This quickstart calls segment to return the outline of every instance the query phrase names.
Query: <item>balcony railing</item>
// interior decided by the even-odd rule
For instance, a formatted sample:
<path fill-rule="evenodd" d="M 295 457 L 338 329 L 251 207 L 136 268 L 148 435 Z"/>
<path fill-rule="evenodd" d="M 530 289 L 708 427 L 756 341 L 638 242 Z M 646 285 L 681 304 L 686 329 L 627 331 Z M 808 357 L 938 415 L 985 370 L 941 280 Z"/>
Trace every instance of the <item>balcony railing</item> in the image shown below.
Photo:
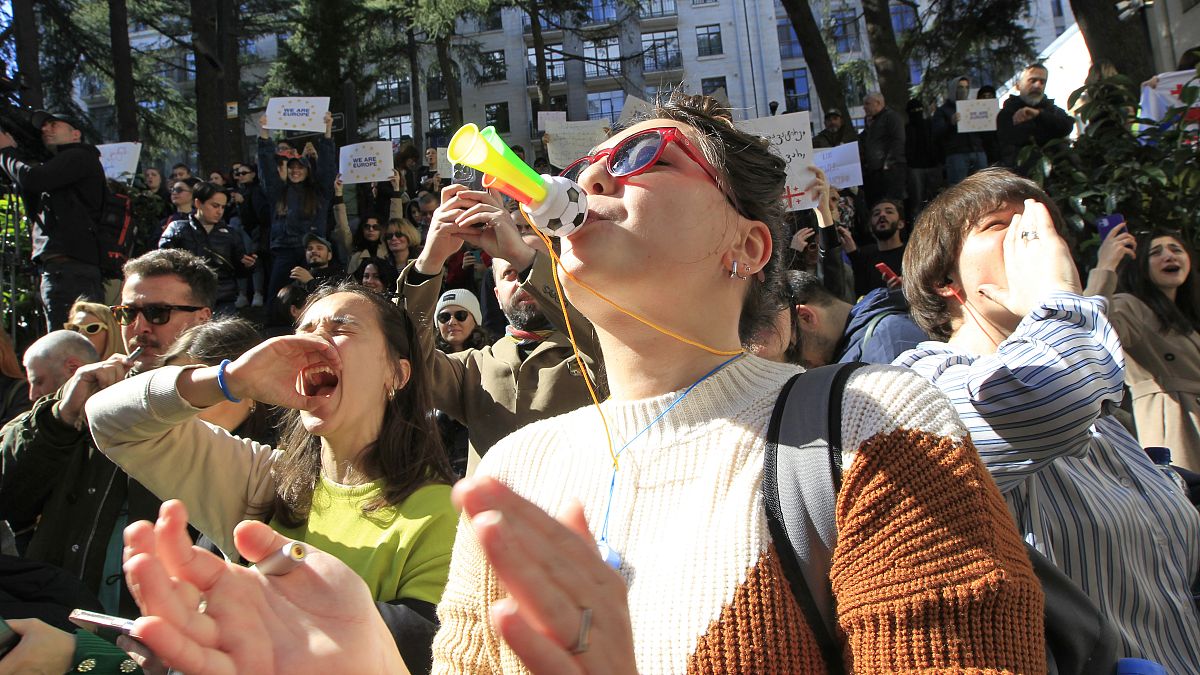
<path fill-rule="evenodd" d="M 643 67 L 645 72 L 656 72 L 673 69 L 677 69 L 682 67 L 682 57 L 679 51 L 664 52 L 652 51 L 648 51 L 643 56 Z"/>
<path fill-rule="evenodd" d="M 561 30 L 561 19 L 541 16 L 539 16 L 539 22 L 542 31 L 547 32 Z M 528 13 L 522 13 L 522 26 L 525 33 L 531 32 L 531 21 Z"/>
<path fill-rule="evenodd" d="M 561 82 L 566 81 L 565 64 L 547 64 L 551 66 L 547 70 L 547 78 L 550 83 Z M 537 79 L 537 69 L 535 65 L 529 64 L 526 69 L 526 79 L 528 87 L 536 85 Z"/>
<path fill-rule="evenodd" d="M 675 16 L 677 13 L 675 0 L 643 0 L 639 12 L 639 16 L 644 19 Z"/>

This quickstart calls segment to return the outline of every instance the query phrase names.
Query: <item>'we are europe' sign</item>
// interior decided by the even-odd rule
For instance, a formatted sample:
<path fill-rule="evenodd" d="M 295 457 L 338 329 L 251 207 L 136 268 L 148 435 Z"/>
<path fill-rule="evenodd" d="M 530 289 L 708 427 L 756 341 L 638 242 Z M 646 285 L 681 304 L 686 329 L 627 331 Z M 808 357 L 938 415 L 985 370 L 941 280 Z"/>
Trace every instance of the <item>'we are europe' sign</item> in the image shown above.
<path fill-rule="evenodd" d="M 343 184 L 355 184 L 389 180 L 393 172 L 393 161 L 391 141 L 372 141 L 341 147 L 339 153 L 339 170 Z"/>
<path fill-rule="evenodd" d="M 324 116 L 329 109 L 330 97 L 279 97 L 269 99 L 265 114 L 266 118 L 265 128 L 278 130 L 324 132 L 325 128 Z"/>

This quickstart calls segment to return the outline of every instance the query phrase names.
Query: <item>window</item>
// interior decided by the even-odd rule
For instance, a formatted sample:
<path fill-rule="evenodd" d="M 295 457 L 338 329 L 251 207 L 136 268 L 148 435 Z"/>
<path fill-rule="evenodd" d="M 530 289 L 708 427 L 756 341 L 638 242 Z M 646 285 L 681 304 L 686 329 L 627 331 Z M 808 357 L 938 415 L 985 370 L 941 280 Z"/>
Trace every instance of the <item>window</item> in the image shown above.
<path fill-rule="evenodd" d="M 483 52 L 481 55 L 481 81 L 488 82 L 504 81 L 507 77 L 507 71 L 505 59 L 505 55 L 503 50 Z"/>
<path fill-rule="evenodd" d="M 379 135 L 381 139 L 397 141 L 406 136 L 411 137 L 413 131 L 412 126 L 412 119 L 410 115 L 400 115 L 396 116 L 383 117 L 379 119 Z"/>
<path fill-rule="evenodd" d="M 603 92 L 592 92 L 588 94 L 588 119 L 593 120 L 604 119 L 615 125 L 623 107 L 624 93 L 620 90 Z"/>
<path fill-rule="evenodd" d="M 777 36 L 780 47 L 780 54 L 781 58 L 803 58 L 803 52 L 797 36 L 789 18 L 785 16 L 777 19 Z"/>
<path fill-rule="evenodd" d="M 698 55 L 702 57 L 706 56 L 721 55 L 723 51 L 720 26 L 717 24 L 710 25 L 698 26 L 696 30 L 697 40 Z"/>
<path fill-rule="evenodd" d="M 726 78 L 722 77 L 704 78 L 701 81 L 701 91 L 703 95 L 708 96 L 712 95 L 719 90 L 725 90 L 726 96 L 728 93 Z"/>
<path fill-rule="evenodd" d="M 921 64 L 917 59 L 913 59 L 908 62 L 910 73 L 910 85 L 915 86 L 919 85 L 923 78 L 923 69 Z"/>
<path fill-rule="evenodd" d="M 485 125 L 495 127 L 496 132 L 501 133 L 507 133 L 510 131 L 508 102 L 500 102 L 502 103 L 485 104 Z"/>
<path fill-rule="evenodd" d="M 832 32 L 837 52 L 842 53 L 856 52 L 861 51 L 861 44 L 857 12 L 851 9 L 835 10 L 831 14 Z"/>
<path fill-rule="evenodd" d="M 640 18 L 651 18 L 669 16 L 673 16 L 677 13 L 675 0 L 642 0 L 641 6 L 639 12 Z"/>
<path fill-rule="evenodd" d="M 677 29 L 648 33 L 642 33 L 641 38 L 641 46 L 643 53 L 643 63 L 645 72 L 651 72 L 681 67 L 681 57 Z"/>
<path fill-rule="evenodd" d="M 501 11 L 501 7 L 492 7 L 483 15 L 479 19 L 479 30 L 483 31 L 502 30 L 503 26 Z"/>
<path fill-rule="evenodd" d="M 194 80 L 196 67 L 195 62 L 195 51 L 187 50 L 184 55 L 184 64 L 180 76 L 177 81 L 185 82 Z"/>
<path fill-rule="evenodd" d="M 692 5 L 707 5 L 711 4 L 713 5 L 717 4 L 717 0 L 692 0 Z"/>
<path fill-rule="evenodd" d="M 444 134 L 448 133 L 451 123 L 451 118 L 449 111 L 443 110 L 437 111 L 430 111 L 429 116 L 428 132 L 431 134 Z"/>
<path fill-rule="evenodd" d="M 916 11 L 911 5 L 891 5 L 890 11 L 892 26 L 897 38 L 902 39 L 904 35 L 913 32 L 917 27 L 917 16 Z"/>
<path fill-rule="evenodd" d="M 427 98 L 430 100 L 444 100 L 447 98 L 444 79 L 439 75 L 435 75 L 427 77 Z"/>
<path fill-rule="evenodd" d="M 796 69 L 784 69 L 783 74 L 783 82 L 786 106 L 786 112 L 797 112 L 810 110 L 809 83 L 807 69 L 802 68 Z"/>
<path fill-rule="evenodd" d="M 590 4 L 586 11 L 587 23 L 604 23 L 616 21 L 616 8 L 614 0 L 590 0 Z"/>
<path fill-rule="evenodd" d="M 1064 13 L 1062 4 L 1062 0 L 1051 0 L 1052 17 L 1056 18 L 1060 18 L 1064 17 Z"/>
<path fill-rule="evenodd" d="M 411 100 L 411 81 L 407 78 L 398 78 L 393 76 L 376 82 L 376 91 L 379 103 L 383 105 L 408 105 Z"/>
<path fill-rule="evenodd" d="M 546 75 L 549 82 L 565 81 L 566 77 L 565 70 L 565 61 L 562 51 L 563 45 L 559 44 L 547 45 L 544 55 L 546 66 Z M 536 55 L 534 47 L 529 47 L 527 51 L 527 85 L 536 85 Z"/>
<path fill-rule="evenodd" d="M 620 56 L 618 38 L 612 37 L 601 40 L 585 43 L 583 54 L 585 62 L 585 76 L 589 78 L 619 75 L 620 66 L 619 62 Z"/>
<path fill-rule="evenodd" d="M 257 44 L 257 39 L 244 37 L 238 39 L 239 47 L 239 53 L 244 57 L 255 57 L 258 55 Z"/>

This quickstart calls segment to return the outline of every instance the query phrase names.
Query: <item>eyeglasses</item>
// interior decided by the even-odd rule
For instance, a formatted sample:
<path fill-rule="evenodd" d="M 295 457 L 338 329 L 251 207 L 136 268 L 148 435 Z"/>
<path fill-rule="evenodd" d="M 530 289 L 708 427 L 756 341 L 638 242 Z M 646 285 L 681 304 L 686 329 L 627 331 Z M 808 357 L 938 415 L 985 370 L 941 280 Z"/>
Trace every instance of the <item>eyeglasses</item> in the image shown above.
<path fill-rule="evenodd" d="M 239 170 L 234 172 L 233 170 L 232 175 L 237 177 L 250 175 L 254 172 L 246 170 Z"/>
<path fill-rule="evenodd" d="M 677 127 L 663 127 L 650 129 L 631 135 L 612 147 L 603 149 L 594 154 L 577 160 L 559 174 L 573 181 L 577 181 L 582 172 L 601 158 L 606 158 L 606 169 L 614 178 L 627 178 L 641 174 L 659 162 L 669 143 L 674 142 L 703 170 L 739 213 L 743 212 L 734 197 L 729 195 L 721 185 L 715 170 L 690 140 Z"/>
<path fill-rule="evenodd" d="M 200 306 L 173 305 L 167 304 L 153 304 L 144 306 L 126 305 L 121 305 L 110 307 L 116 320 L 122 325 L 131 325 L 136 319 L 139 313 L 145 317 L 146 321 L 153 325 L 162 325 L 170 322 L 172 310 L 194 312 L 205 308 Z"/>
<path fill-rule="evenodd" d="M 385 240 L 398 239 L 406 236 L 402 233 L 396 232 L 391 232 L 384 235 L 383 238 Z"/>
<path fill-rule="evenodd" d="M 470 313 L 465 310 L 458 310 L 453 312 L 442 312 L 436 315 L 437 321 L 441 324 L 447 324 L 452 318 L 458 322 L 461 323 L 465 322 Z"/>
<path fill-rule="evenodd" d="M 90 323 L 82 324 L 67 323 L 63 325 L 64 329 L 80 333 L 84 333 L 89 335 L 93 335 L 108 329 L 105 324 L 98 322 L 94 322 Z"/>
<path fill-rule="evenodd" d="M 362 226 L 364 230 L 370 230 L 379 231 L 382 227 L 376 223 L 366 223 Z M 399 236 L 398 234 L 394 234 L 394 236 Z"/>
<path fill-rule="evenodd" d="M 192 192 L 192 190 L 188 188 L 178 187 L 173 187 L 170 192 L 173 194 L 176 194 L 186 192 Z"/>

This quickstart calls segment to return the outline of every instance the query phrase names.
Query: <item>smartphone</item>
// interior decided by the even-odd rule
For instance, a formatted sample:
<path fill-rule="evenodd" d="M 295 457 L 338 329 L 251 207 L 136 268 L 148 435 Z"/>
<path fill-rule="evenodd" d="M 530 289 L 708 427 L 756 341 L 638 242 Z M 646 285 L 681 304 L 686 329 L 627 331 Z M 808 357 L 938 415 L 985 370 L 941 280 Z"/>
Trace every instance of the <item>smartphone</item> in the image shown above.
<path fill-rule="evenodd" d="M 874 266 L 882 276 L 885 283 L 889 283 L 899 276 L 885 263 L 880 262 Z"/>
<path fill-rule="evenodd" d="M 14 648 L 21 638 L 1 617 L 0 620 L 0 658 L 2 658 L 10 651 Z"/>
<path fill-rule="evenodd" d="M 73 609 L 67 618 L 76 625 L 93 632 L 98 632 L 103 630 L 112 631 L 121 634 L 128 635 L 132 629 L 134 621 L 129 619 L 103 614 L 81 609 Z"/>
<path fill-rule="evenodd" d="M 1114 228 L 1125 222 L 1124 216 L 1120 213 L 1113 213 L 1102 217 L 1096 221 L 1096 226 L 1102 242 Z"/>
<path fill-rule="evenodd" d="M 481 172 L 469 166 L 458 164 L 452 164 L 452 182 L 458 184 L 464 185 L 468 189 L 474 191 L 480 191 L 484 190 L 483 182 L 484 174 Z"/>

